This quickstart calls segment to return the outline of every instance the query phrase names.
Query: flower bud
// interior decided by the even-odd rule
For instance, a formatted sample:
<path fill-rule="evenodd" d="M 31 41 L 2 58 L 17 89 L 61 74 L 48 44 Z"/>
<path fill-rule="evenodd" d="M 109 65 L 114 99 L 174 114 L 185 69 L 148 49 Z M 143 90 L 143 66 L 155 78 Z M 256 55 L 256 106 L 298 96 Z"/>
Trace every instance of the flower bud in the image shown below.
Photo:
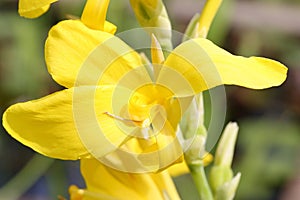
<path fill-rule="evenodd" d="M 199 24 L 200 14 L 196 13 L 190 21 L 186 29 L 183 37 L 182 42 L 184 42 L 190 39 L 197 38 L 198 36 L 198 30 Z"/>
<path fill-rule="evenodd" d="M 233 197 L 239 181 L 240 173 L 236 177 L 238 178 L 233 178 L 233 172 L 231 168 L 232 161 L 234 153 L 234 149 L 237 137 L 238 131 L 238 127 L 237 123 L 230 122 L 226 127 L 219 142 L 216 152 L 215 157 L 214 165 L 210 172 L 210 183 L 211 187 L 215 194 L 215 195 L 219 195 L 219 199 L 226 200 L 231 198 L 228 197 Z M 229 192 L 230 186 L 232 188 Z"/>
<path fill-rule="evenodd" d="M 231 180 L 233 176 L 233 172 L 231 168 L 232 167 L 224 166 L 219 166 L 215 165 L 211 168 L 210 175 L 210 184 L 213 191 L 215 192 L 227 182 Z"/>
<path fill-rule="evenodd" d="M 226 127 L 219 142 L 216 152 L 215 159 L 215 165 L 227 166 L 229 167 L 231 166 L 234 153 L 234 150 L 238 132 L 238 127 L 237 123 L 231 122 L 226 126 Z"/>
<path fill-rule="evenodd" d="M 130 0 L 131 5 L 133 9 L 137 19 L 139 21 L 140 25 L 147 29 L 145 30 L 150 33 L 155 35 L 161 45 L 163 50 L 168 50 L 168 51 L 172 50 L 171 33 L 171 25 L 167 12 L 163 3 L 162 0 Z"/>
<path fill-rule="evenodd" d="M 241 175 L 241 173 L 238 173 L 234 178 L 229 181 L 225 183 L 219 188 L 218 189 L 215 196 L 215 200 L 232 200 L 234 198 L 237 188 L 238 187 Z"/>

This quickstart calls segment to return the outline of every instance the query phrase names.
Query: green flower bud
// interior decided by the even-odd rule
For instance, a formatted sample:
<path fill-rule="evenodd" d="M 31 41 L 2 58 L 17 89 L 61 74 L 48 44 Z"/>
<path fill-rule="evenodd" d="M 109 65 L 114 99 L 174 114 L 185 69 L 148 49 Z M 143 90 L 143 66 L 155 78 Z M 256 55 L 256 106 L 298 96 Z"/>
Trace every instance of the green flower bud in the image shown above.
<path fill-rule="evenodd" d="M 241 175 L 241 173 L 238 173 L 234 178 L 229 181 L 225 183 L 220 187 L 218 189 L 215 196 L 215 200 L 232 200 L 234 198 L 237 188 L 238 187 Z"/>
<path fill-rule="evenodd" d="M 232 167 L 224 166 L 218 166 L 214 165 L 211 170 L 210 173 L 210 184 L 213 191 L 216 192 L 222 185 L 231 180 L 233 176 L 233 172 L 231 168 Z"/>
<path fill-rule="evenodd" d="M 200 94 L 195 97 L 194 98 L 188 108 L 184 114 L 180 123 L 180 127 L 184 138 L 187 139 L 194 137 L 195 133 L 197 130 L 196 134 L 200 134 L 206 137 L 207 135 L 207 131 L 204 125 L 204 112 L 203 99 L 202 94 Z"/>
<path fill-rule="evenodd" d="M 215 158 L 215 164 L 213 165 L 218 165 L 230 167 L 231 166 L 234 153 L 234 150 L 238 132 L 238 127 L 237 123 L 231 122 L 226 126 L 226 127 L 219 142 L 216 153 Z"/>
<path fill-rule="evenodd" d="M 219 142 L 216 152 L 215 157 L 214 165 L 210 172 L 210 184 L 213 191 L 215 195 L 216 199 L 228 200 L 233 198 L 240 179 L 240 173 L 233 179 L 233 172 L 231 168 L 232 161 L 234 153 L 234 149 L 237 137 L 238 131 L 238 127 L 237 123 L 230 122 L 226 127 Z"/>
<path fill-rule="evenodd" d="M 199 24 L 200 14 L 196 13 L 191 20 L 188 25 L 186 29 L 183 37 L 182 42 L 184 42 L 190 39 L 197 38 L 198 38 L 198 30 Z"/>
<path fill-rule="evenodd" d="M 141 26 L 145 27 L 147 32 L 148 31 L 150 34 L 154 34 L 158 40 L 163 50 L 167 50 L 170 51 L 173 49 L 171 39 L 172 36 L 171 31 L 171 25 L 167 12 L 163 3 L 162 0 L 130 0 L 131 5 L 138 20 Z"/>

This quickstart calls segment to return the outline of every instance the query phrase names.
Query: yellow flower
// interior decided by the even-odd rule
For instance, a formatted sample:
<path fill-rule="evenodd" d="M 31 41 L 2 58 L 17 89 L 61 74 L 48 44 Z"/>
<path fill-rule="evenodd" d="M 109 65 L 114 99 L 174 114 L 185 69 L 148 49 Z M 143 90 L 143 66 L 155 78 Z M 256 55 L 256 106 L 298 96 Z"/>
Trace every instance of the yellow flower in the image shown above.
<path fill-rule="evenodd" d="M 105 23 L 105 12 L 101 15 L 94 10 L 98 6 L 89 6 L 89 2 L 96 4 L 103 1 L 89 0 L 86 6 L 81 20 L 70 20 L 62 21 L 51 29 L 45 45 L 45 56 L 48 69 L 54 80 L 66 89 L 37 100 L 16 104 L 7 109 L 3 117 L 3 124 L 7 131 L 16 139 L 25 145 L 44 155 L 55 158 L 71 160 L 86 158 L 93 156 L 110 166 L 120 170 L 134 172 L 157 171 L 165 168 L 181 160 L 182 152 L 181 146 L 176 136 L 176 130 L 181 117 L 195 94 L 222 84 L 232 84 L 255 89 L 262 89 L 279 85 L 285 80 L 287 68 L 279 62 L 264 58 L 256 57 L 247 58 L 233 55 L 218 47 L 208 40 L 200 38 L 187 41 L 175 48 L 164 61 L 161 57 L 153 55 L 155 72 L 155 79 L 153 83 L 143 64 L 140 55 L 129 47 L 125 42 L 111 34 L 115 29 L 109 24 Z M 116 158 L 124 157 L 132 161 L 126 166 L 121 165 Z"/>
<path fill-rule="evenodd" d="M 121 172 L 105 166 L 96 159 L 81 159 L 81 172 L 87 185 L 87 189 L 79 189 L 74 185 L 69 188 L 70 195 L 72 200 L 77 200 L 84 199 L 88 200 L 107 199 L 116 199 L 120 200 L 133 199 L 149 199 L 162 200 L 171 199 L 173 200 L 180 199 L 178 195 L 175 187 L 170 176 L 166 170 L 162 172 L 153 174 L 134 174 Z"/>

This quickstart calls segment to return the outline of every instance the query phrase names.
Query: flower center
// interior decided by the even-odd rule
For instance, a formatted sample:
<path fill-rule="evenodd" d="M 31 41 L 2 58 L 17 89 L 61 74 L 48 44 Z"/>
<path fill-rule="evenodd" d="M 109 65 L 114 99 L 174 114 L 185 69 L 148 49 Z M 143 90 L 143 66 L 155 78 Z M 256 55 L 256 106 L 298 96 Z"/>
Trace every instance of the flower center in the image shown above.
<path fill-rule="evenodd" d="M 172 95 L 171 91 L 164 87 L 152 84 L 148 84 L 150 85 L 145 85 L 135 90 L 132 94 L 128 103 L 128 118 L 132 120 L 137 127 L 141 128 L 141 131 L 134 134 L 136 137 L 140 137 L 147 138 L 156 135 L 163 129 L 165 124 L 167 120 L 167 112 L 165 106 L 168 97 Z"/>
<path fill-rule="evenodd" d="M 166 123 L 168 120 L 168 113 L 170 109 L 170 105 L 169 100 L 173 93 L 165 87 L 152 84 L 148 84 L 136 89 L 134 92 L 132 92 L 126 105 L 118 112 L 116 114 L 107 112 L 103 113 L 108 116 L 115 119 L 120 129 L 122 129 L 124 133 L 130 136 L 147 139 L 157 135 L 165 128 Z"/>

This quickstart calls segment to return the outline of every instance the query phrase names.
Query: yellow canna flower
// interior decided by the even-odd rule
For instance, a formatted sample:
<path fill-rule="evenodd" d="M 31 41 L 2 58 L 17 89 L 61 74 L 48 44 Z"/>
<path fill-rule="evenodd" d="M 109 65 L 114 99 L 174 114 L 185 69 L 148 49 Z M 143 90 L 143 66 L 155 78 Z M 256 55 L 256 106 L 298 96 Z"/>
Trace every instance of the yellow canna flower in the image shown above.
<path fill-rule="evenodd" d="M 147 199 L 164 200 L 171 199 L 173 200 L 180 199 L 177 193 L 176 189 L 172 180 L 170 176 L 166 170 L 162 172 L 153 174 L 149 173 L 143 174 L 134 174 L 121 172 L 105 166 L 96 159 L 81 159 L 81 172 L 87 185 L 87 189 L 79 189 L 73 185 L 69 189 L 71 200 L 75 200 L 86 199 L 84 200 L 116 199 L 120 200 L 124 199 Z"/>
<path fill-rule="evenodd" d="M 287 68 L 280 63 L 266 58 L 254 57 L 247 58 L 233 55 L 215 45 L 207 39 L 199 38 L 186 41 L 173 50 L 166 59 L 161 58 L 163 54 L 153 49 L 153 58 L 155 77 L 153 81 L 144 67 L 140 55 L 119 38 L 112 35 L 115 30 L 110 24 L 105 23 L 104 14 L 98 14 L 92 9 L 102 10 L 95 6 L 89 6 L 89 1 L 96 4 L 103 1 L 89 0 L 81 20 L 68 20 L 60 22 L 50 30 L 45 47 L 45 54 L 48 70 L 55 81 L 67 89 L 55 93 L 40 99 L 13 105 L 6 110 L 3 117 L 3 124 L 7 131 L 16 139 L 25 145 L 44 155 L 55 158 L 72 160 L 88 158 L 93 156 L 106 164 L 119 170 L 134 172 L 152 172 L 161 170 L 182 160 L 183 150 L 176 136 L 176 130 L 179 122 L 194 95 L 219 85 L 232 84 L 255 89 L 262 89 L 280 85 L 286 78 Z M 130 160 L 126 166 L 119 162 L 120 158 Z"/>

